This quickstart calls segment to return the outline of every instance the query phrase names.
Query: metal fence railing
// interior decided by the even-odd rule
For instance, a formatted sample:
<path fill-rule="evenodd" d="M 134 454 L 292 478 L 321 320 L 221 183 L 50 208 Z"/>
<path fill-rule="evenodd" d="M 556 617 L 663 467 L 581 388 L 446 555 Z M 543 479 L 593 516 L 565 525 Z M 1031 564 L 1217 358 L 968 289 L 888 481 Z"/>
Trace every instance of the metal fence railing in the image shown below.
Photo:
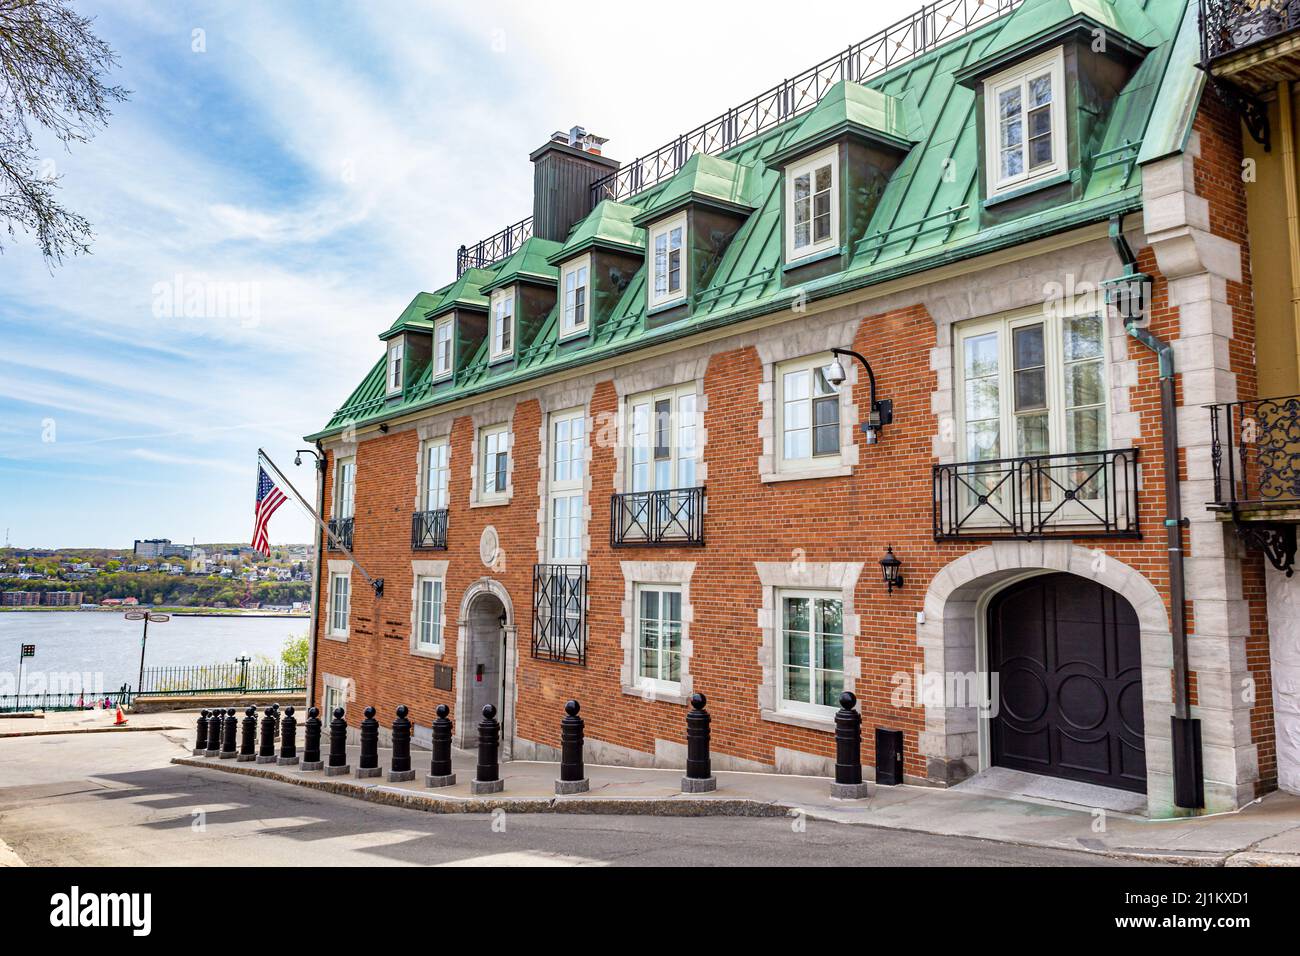
<path fill-rule="evenodd" d="M 216 693 L 220 694 L 279 693 L 306 692 L 306 670 L 304 666 L 267 665 L 236 662 L 230 663 L 169 667 L 158 667 L 145 669 L 138 694 L 142 696 L 193 696 Z"/>
<path fill-rule="evenodd" d="M 51 693 L 47 692 L 26 694 L 0 695 L 0 714 L 36 711 L 71 711 L 94 710 L 97 705 L 107 707 L 125 706 L 130 703 L 133 695 L 129 685 L 124 685 L 116 691 L 95 693 L 84 691 Z"/>

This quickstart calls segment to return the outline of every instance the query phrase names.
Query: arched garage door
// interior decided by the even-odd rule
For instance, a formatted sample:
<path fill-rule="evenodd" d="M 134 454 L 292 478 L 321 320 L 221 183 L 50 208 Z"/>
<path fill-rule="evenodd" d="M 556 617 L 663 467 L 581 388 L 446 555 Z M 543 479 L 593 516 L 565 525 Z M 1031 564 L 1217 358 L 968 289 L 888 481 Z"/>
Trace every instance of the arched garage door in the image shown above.
<path fill-rule="evenodd" d="M 1000 592 L 990 603 L 988 635 L 990 670 L 998 675 L 998 713 L 990 719 L 992 763 L 1000 766 L 1141 792 L 1146 790 L 1139 627 L 1137 615 L 1125 599 L 1105 587 L 1075 575 L 1058 573 L 1031 577 Z"/>

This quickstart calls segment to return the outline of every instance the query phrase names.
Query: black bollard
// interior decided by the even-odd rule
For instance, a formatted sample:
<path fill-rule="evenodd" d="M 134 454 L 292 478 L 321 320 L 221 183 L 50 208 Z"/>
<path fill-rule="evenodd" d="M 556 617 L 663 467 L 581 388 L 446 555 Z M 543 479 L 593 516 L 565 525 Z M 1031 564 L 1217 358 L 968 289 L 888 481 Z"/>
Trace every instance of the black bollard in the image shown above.
<path fill-rule="evenodd" d="M 556 795 L 563 795 L 586 792 L 591 788 L 585 774 L 583 754 L 584 744 L 584 720 L 579 717 L 580 705 L 578 701 L 570 699 L 565 706 L 566 715 L 561 721 L 561 753 L 560 776 L 555 785 Z"/>
<path fill-rule="evenodd" d="M 364 712 L 364 718 L 360 727 L 360 753 L 358 767 L 356 774 L 357 778 L 366 778 L 379 776 L 381 772 L 378 761 L 378 739 L 379 725 L 375 717 L 375 710 L 374 706 L 367 706 Z"/>
<path fill-rule="evenodd" d="M 347 738 L 347 727 L 344 708 L 338 706 L 333 713 L 333 718 L 330 724 L 329 751 L 328 764 L 325 771 L 327 776 L 345 775 L 351 772 L 347 760 L 346 744 Z"/>
<path fill-rule="evenodd" d="M 392 744 L 392 753 L 390 770 L 387 776 L 388 782 L 403 782 L 415 779 L 415 772 L 411 767 L 410 751 L 412 730 L 412 724 L 407 716 L 410 710 L 404 705 L 399 705 L 396 710 L 396 718 L 391 726 Z"/>
<path fill-rule="evenodd" d="M 855 708 L 858 699 L 852 692 L 844 691 L 839 698 L 840 708 L 835 715 L 836 762 L 835 769 L 835 779 L 831 786 L 831 796 L 840 799 L 861 799 L 869 796 L 869 787 L 863 780 L 861 761 L 861 716 Z"/>
<path fill-rule="evenodd" d="M 274 739 L 279 740 L 281 732 L 281 709 L 279 703 L 275 702 L 271 706 L 273 712 L 274 724 Z"/>
<path fill-rule="evenodd" d="M 242 729 L 240 751 L 237 760 L 243 762 L 254 761 L 256 756 L 256 744 L 257 728 L 256 707 L 250 704 L 245 711 L 245 716 L 242 722 Z"/>
<path fill-rule="evenodd" d="M 258 763 L 272 763 L 276 762 L 275 745 L 275 718 L 273 708 L 268 705 L 261 720 L 259 749 L 256 761 Z"/>
<path fill-rule="evenodd" d="M 500 778 L 499 763 L 499 723 L 495 720 L 496 708 L 493 704 L 485 704 L 482 710 L 483 718 L 478 725 L 478 761 L 476 769 L 476 777 L 471 783 L 471 793 L 477 795 L 501 792 L 505 785 Z"/>
<path fill-rule="evenodd" d="M 314 771 L 321 770 L 324 765 L 321 759 L 321 745 L 322 723 L 319 717 L 319 710 L 315 707 L 310 707 L 304 726 L 304 744 L 301 767 L 302 771 Z"/>
<path fill-rule="evenodd" d="M 211 712 L 208 725 L 208 732 L 206 756 L 213 757 L 219 755 L 224 721 L 224 709 L 218 708 Z"/>
<path fill-rule="evenodd" d="M 192 752 L 196 756 L 206 755 L 207 743 L 208 725 L 210 717 L 210 713 L 208 709 L 203 709 L 196 722 L 196 742 Z"/>
<path fill-rule="evenodd" d="M 222 744 L 219 756 L 222 759 L 234 759 L 237 755 L 238 721 L 235 715 L 235 708 L 228 708 L 224 720 Z"/>
<path fill-rule="evenodd" d="M 694 693 L 690 699 L 691 708 L 686 717 L 687 754 L 686 774 L 682 779 L 681 788 L 683 793 L 697 793 L 715 791 L 717 786 L 716 779 L 711 772 L 710 749 L 710 717 L 705 708 L 707 701 L 703 693 Z"/>
<path fill-rule="evenodd" d="M 452 745 L 453 723 L 448 717 L 449 709 L 447 705 L 441 703 L 436 709 L 437 716 L 432 725 L 432 752 L 430 770 L 425 782 L 426 787 L 436 788 L 454 785 L 457 779 L 452 767 L 451 751 Z"/>
<path fill-rule="evenodd" d="M 296 748 L 296 719 L 294 715 L 295 710 L 294 706 L 287 706 L 281 721 L 281 741 L 280 754 L 277 761 L 277 765 L 292 766 L 298 764 L 299 760 Z"/>

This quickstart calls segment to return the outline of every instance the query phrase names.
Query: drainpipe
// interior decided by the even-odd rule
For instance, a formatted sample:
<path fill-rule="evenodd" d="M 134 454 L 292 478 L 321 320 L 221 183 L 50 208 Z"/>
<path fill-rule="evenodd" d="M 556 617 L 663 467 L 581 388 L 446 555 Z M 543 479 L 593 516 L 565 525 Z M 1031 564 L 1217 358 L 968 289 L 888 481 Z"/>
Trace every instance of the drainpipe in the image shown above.
<path fill-rule="evenodd" d="M 307 704 L 309 708 L 315 704 L 314 695 L 317 655 L 318 628 L 319 620 L 318 610 L 320 594 L 320 573 L 322 562 L 324 542 L 321 529 L 317 525 L 315 535 L 315 543 L 310 624 L 309 655 L 307 683 Z M 314 443 L 318 452 L 317 465 L 317 487 L 316 514 L 322 514 L 324 499 L 324 480 L 326 465 L 325 451 L 322 442 L 318 441 Z M 322 715 L 322 719 L 327 725 L 330 715 Z"/>
<path fill-rule="evenodd" d="M 1297 375 L 1300 376 L 1300 188 L 1297 183 L 1291 81 L 1280 81 L 1277 86 L 1280 122 L 1281 157 L 1286 204 L 1291 286 L 1291 299 L 1297 368 Z"/>
<path fill-rule="evenodd" d="M 1175 806 L 1196 810 L 1205 804 L 1200 721 L 1190 716 L 1189 679 L 1185 609 L 1186 600 L 1182 530 L 1188 523 L 1182 512 L 1181 493 L 1178 477 L 1178 448 L 1175 383 L 1175 364 L 1172 346 L 1138 323 L 1145 319 L 1143 298 L 1131 288 L 1136 283 L 1149 284 L 1149 279 L 1138 271 L 1136 257 L 1123 234 L 1123 214 L 1112 217 L 1109 230 L 1110 240 L 1124 267 L 1120 280 L 1113 280 L 1129 287 L 1118 297 L 1127 334 L 1157 355 L 1159 367 L 1166 515 L 1164 523 L 1167 538 L 1172 624 L 1174 687 L 1174 713 L 1171 719 Z"/>

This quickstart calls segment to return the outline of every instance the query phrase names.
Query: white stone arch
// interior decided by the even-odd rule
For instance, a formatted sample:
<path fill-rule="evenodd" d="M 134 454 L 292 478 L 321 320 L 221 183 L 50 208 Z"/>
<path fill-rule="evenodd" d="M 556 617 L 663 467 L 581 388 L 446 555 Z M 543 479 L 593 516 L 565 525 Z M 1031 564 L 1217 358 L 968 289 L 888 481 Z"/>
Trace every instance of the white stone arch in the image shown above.
<path fill-rule="evenodd" d="M 1087 549 L 1067 540 L 1027 542 L 1017 541 L 996 542 L 961 556 L 940 570 L 931 580 L 925 599 L 923 619 L 917 624 L 917 640 L 923 651 L 925 673 L 933 680 L 982 670 L 984 658 L 984 613 L 990 597 L 1010 584 L 1037 573 L 1066 572 L 1103 585 L 1126 599 L 1136 612 L 1140 625 L 1146 755 L 1148 772 L 1148 807 L 1152 815 L 1167 816 L 1172 808 L 1171 752 L 1169 718 L 1172 713 L 1172 636 L 1167 612 L 1158 590 L 1146 577 L 1099 546 Z M 981 770 L 982 745 L 986 730 L 975 706 L 951 706 L 927 706 L 919 750 L 926 759 L 926 778 L 945 785 L 955 784 Z"/>
<path fill-rule="evenodd" d="M 517 706 L 517 692 L 516 675 L 518 660 L 516 616 L 508 590 L 501 582 L 489 576 L 484 576 L 471 583 L 464 591 L 457 620 L 456 673 L 456 725 L 453 740 L 458 747 L 465 747 L 467 730 L 479 718 L 467 712 L 468 702 L 470 655 L 467 650 L 470 646 L 470 611 L 475 601 L 486 595 L 497 598 L 506 614 L 504 654 L 502 664 L 505 680 L 503 712 L 500 716 L 502 759 L 510 760 L 513 755 Z"/>

